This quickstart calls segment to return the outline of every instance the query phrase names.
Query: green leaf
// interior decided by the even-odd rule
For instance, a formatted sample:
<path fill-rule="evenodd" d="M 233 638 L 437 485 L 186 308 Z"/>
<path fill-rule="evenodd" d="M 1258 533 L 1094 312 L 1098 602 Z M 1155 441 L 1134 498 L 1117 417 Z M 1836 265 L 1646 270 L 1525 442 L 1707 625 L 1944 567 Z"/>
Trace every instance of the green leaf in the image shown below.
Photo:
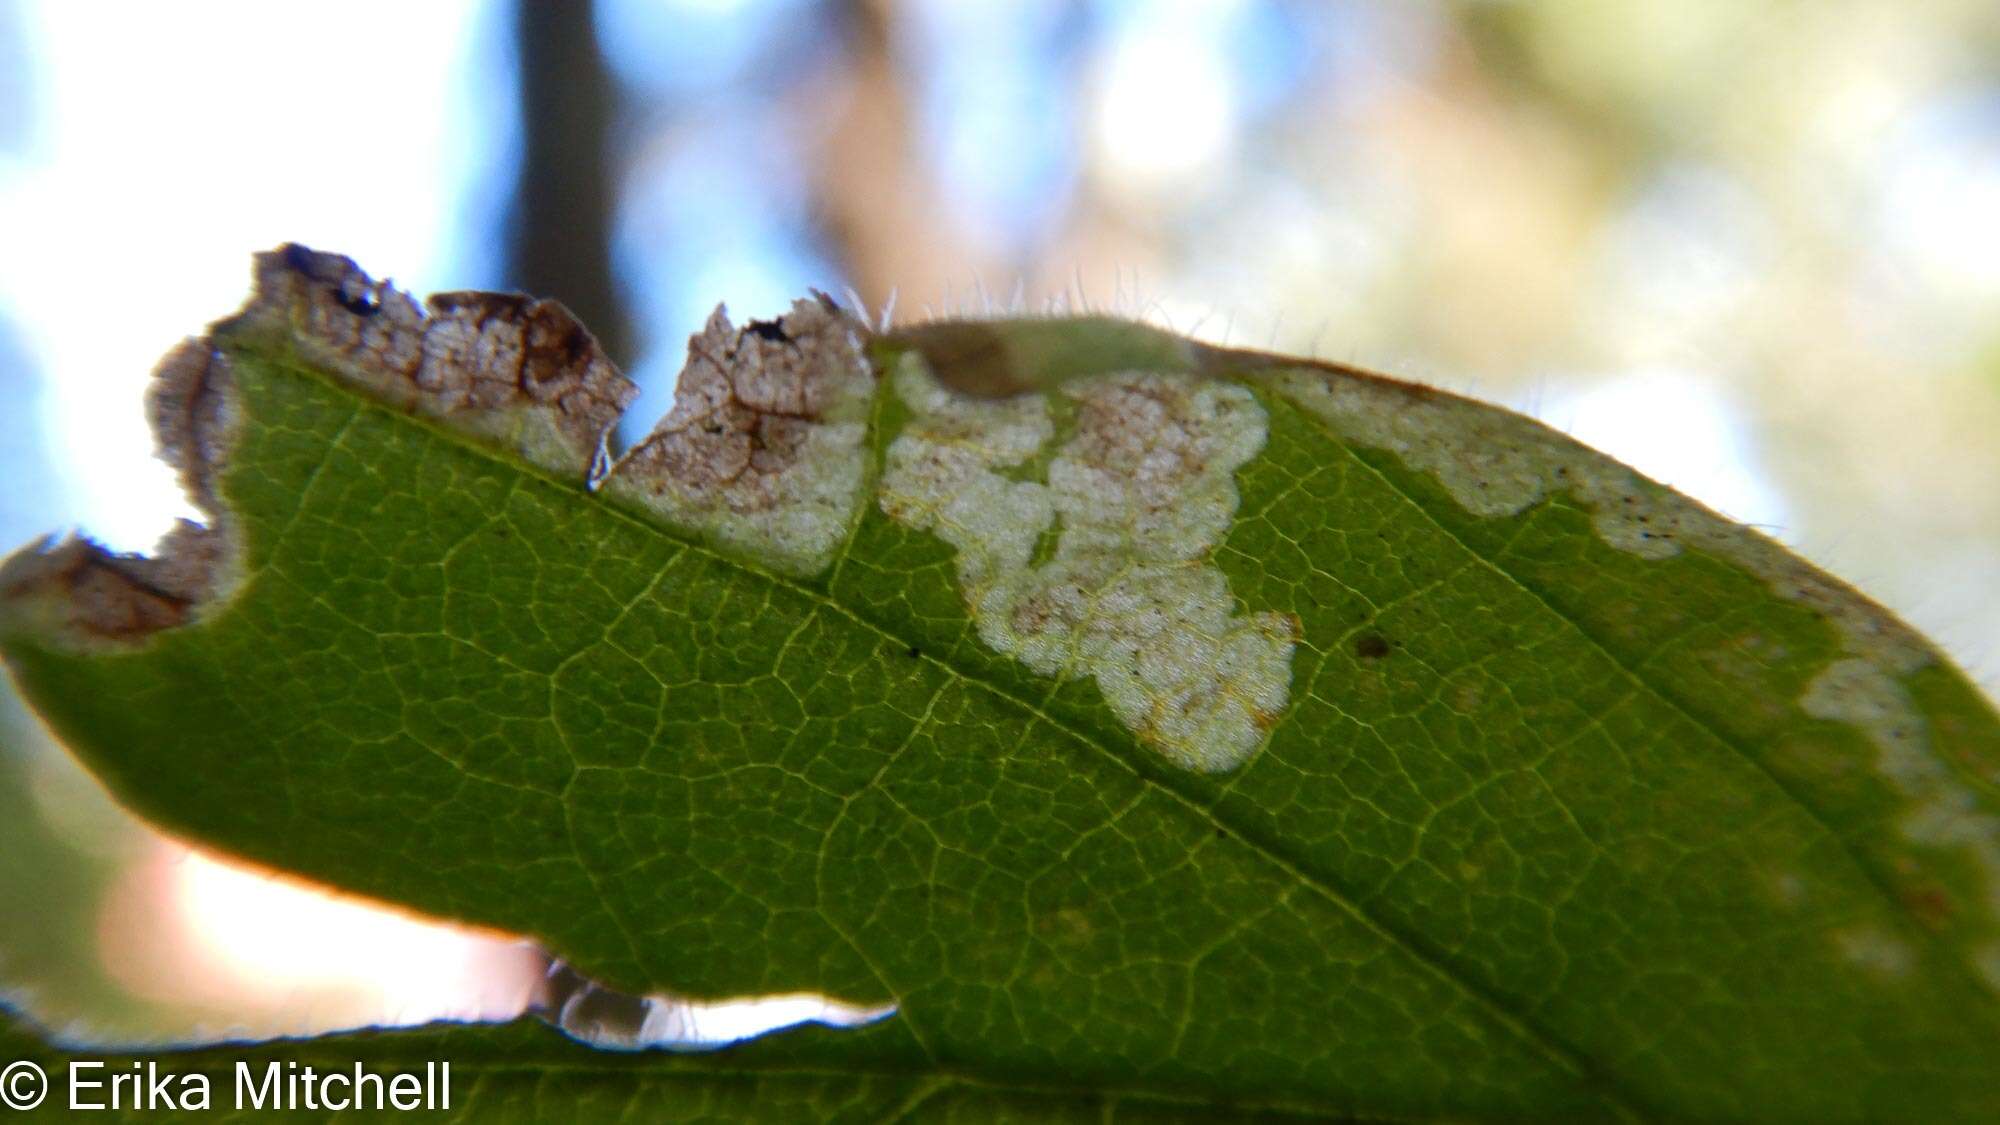
<path fill-rule="evenodd" d="M 1307 361 L 1215 349 L 1140 326 L 1098 319 L 936 324 L 873 337 L 823 298 L 738 332 L 719 316 L 695 339 L 675 409 L 649 439 L 608 470 L 596 450 L 630 390 L 558 307 L 480 294 L 444 295 L 425 313 L 340 259 L 292 248 L 260 258 L 258 296 L 163 364 L 152 400 L 163 446 L 212 518 L 142 561 L 74 544 L 17 555 L 0 581 L 0 644 L 27 697 L 127 804 L 165 827 L 261 862 L 432 913 L 530 934 L 609 987 L 713 997 L 811 990 L 900 1012 L 861 1030 L 793 1032 L 710 1055 L 553 1064 L 575 1091 L 615 1105 L 781 1063 L 813 1077 L 789 1096 L 865 1115 L 1045 1117 L 1052 1103 L 1122 1114 L 1268 1111 L 1389 1118 L 1936 1119 L 2000 1114 L 2000 718 L 1947 660 L 1868 600 L 1747 531 L 1522 417 L 1432 390 Z M 368 1039 L 472 1055 L 503 1039 L 530 1070 L 582 1050 L 517 1029 Z"/>

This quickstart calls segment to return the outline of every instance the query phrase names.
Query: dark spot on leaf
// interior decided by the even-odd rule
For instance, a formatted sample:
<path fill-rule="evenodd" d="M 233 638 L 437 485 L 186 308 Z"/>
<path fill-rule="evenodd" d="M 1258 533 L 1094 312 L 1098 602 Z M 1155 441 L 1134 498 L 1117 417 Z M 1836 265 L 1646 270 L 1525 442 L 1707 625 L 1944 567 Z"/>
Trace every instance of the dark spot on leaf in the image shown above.
<path fill-rule="evenodd" d="M 919 647 L 913 645 L 908 648 L 908 656 L 912 658 L 917 658 L 922 655 Z"/>
<path fill-rule="evenodd" d="M 937 379 L 952 390 L 978 397 L 1001 397 L 1030 390 L 1033 386 L 1016 367 L 1002 335 L 987 325 L 967 322 L 941 322 L 901 328 L 886 338 L 895 345 L 912 347 L 922 355 Z"/>
<path fill-rule="evenodd" d="M 1354 650 L 1357 657 L 1366 660 L 1374 660 L 1387 656 L 1391 649 L 1390 642 L 1380 634 L 1371 632 L 1363 635 L 1355 641 Z"/>
<path fill-rule="evenodd" d="M 1950 920 L 1953 910 L 1951 900 L 1942 889 L 1936 886 L 1922 886 L 1903 891 L 1901 897 L 1904 905 L 1920 923 L 1933 930 L 1939 929 Z"/>

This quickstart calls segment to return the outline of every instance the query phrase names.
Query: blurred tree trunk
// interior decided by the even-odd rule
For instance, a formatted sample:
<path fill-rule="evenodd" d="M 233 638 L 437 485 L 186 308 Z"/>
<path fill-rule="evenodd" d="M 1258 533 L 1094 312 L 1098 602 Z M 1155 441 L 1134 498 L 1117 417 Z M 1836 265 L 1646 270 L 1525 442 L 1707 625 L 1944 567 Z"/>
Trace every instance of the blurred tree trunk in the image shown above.
<path fill-rule="evenodd" d="M 894 0 L 844 0 L 834 9 L 841 22 L 848 63 L 840 78 L 844 88 L 828 90 L 824 102 L 834 108 L 814 161 L 815 219 L 868 308 L 879 311 L 893 290 L 906 320 L 926 307 L 950 311 L 949 284 L 960 283 L 967 289 L 973 276 L 1013 277 L 1004 264 L 981 260 L 948 217 L 946 203 L 921 149 L 907 68 L 898 64 L 891 29 L 899 14 Z"/>
<path fill-rule="evenodd" d="M 519 91 L 523 137 L 521 166 L 508 223 L 507 284 L 529 293 L 561 300 L 597 337 L 612 359 L 624 367 L 632 360 L 629 328 L 615 288 L 610 257 L 611 224 L 615 203 L 610 139 L 616 94 L 595 37 L 593 4 L 586 0 L 514 0 L 514 25 L 519 57 Z"/>

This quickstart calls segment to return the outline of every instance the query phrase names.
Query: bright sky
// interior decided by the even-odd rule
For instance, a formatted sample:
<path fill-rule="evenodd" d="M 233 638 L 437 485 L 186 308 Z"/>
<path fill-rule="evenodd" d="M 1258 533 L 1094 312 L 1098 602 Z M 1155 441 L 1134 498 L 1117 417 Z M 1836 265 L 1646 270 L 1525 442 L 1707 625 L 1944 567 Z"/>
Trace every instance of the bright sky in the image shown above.
<path fill-rule="evenodd" d="M 146 549 L 184 507 L 172 475 L 154 459 L 140 401 L 152 364 L 174 341 L 240 303 L 247 285 L 249 253 L 292 239 L 340 250 L 420 290 L 466 281 L 454 254 L 463 224 L 485 202 L 471 196 L 504 152 L 513 121 L 510 75 L 463 65 L 480 5 L 466 0 L 404 4 L 359 0 L 332 7 L 246 2 L 119 4 L 46 0 L 22 6 L 33 66 L 24 87 L 33 121 L 27 150 L 0 164 L 0 301 L 46 378 L 43 427 L 55 445 L 77 523 L 121 550 Z"/>

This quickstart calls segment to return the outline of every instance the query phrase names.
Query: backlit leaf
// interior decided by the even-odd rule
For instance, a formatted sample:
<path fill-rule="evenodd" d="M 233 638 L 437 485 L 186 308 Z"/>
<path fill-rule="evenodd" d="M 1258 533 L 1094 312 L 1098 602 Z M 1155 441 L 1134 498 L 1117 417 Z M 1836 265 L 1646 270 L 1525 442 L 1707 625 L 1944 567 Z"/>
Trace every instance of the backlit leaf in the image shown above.
<path fill-rule="evenodd" d="M 563 1094 L 622 1108 L 694 1097 L 724 1116 L 784 1115 L 760 1099 L 789 1067 L 803 1115 L 1278 1112 L 1383 1117 L 1932 1119 L 2000 1113 L 2000 720 L 1957 669 L 1883 610 L 1764 539 L 1525 418 L 1437 391 L 1308 361 L 1222 350 L 1104 318 L 937 324 L 874 335 L 824 298 L 738 331 L 719 315 L 696 340 L 676 407 L 651 438 L 608 467 L 597 445 L 630 390 L 557 307 L 473 293 L 434 298 L 429 315 L 336 257 L 291 248 L 262 257 L 252 304 L 164 362 L 152 401 L 163 444 L 213 518 L 144 562 L 73 544 L 17 554 L 0 583 L 0 637 L 23 692 L 123 801 L 167 828 L 257 861 L 431 913 L 530 934 L 608 986 L 707 997 L 809 991 L 899 1011 L 861 1030 L 810 1029 L 703 1056 L 607 1056 L 523 1029 L 372 1036 L 367 1049 L 550 1060 Z"/>

